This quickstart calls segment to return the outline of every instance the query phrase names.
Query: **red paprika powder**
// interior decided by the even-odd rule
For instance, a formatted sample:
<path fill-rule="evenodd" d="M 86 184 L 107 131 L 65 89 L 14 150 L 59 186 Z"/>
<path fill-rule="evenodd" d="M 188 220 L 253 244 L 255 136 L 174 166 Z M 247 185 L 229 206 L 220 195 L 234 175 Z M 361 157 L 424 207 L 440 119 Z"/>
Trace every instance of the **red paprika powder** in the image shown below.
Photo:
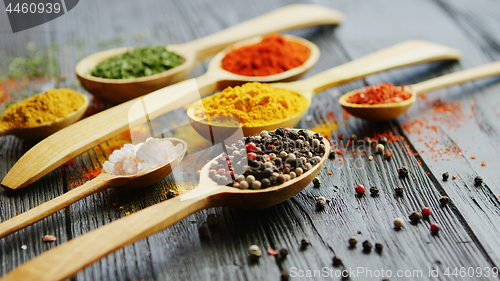
<path fill-rule="evenodd" d="M 222 60 L 222 68 L 230 72 L 241 75 L 250 76 L 266 76 L 280 73 L 299 66 L 303 64 L 310 56 L 310 49 L 302 44 L 285 39 L 282 35 L 276 34 L 271 34 L 263 38 L 261 42 L 254 44 L 241 47 L 228 52 Z"/>
<path fill-rule="evenodd" d="M 373 86 L 365 87 L 364 90 L 360 91 L 355 94 L 348 97 L 347 102 L 355 104 L 383 104 L 396 102 L 400 102 L 408 99 L 412 96 L 411 93 L 406 92 L 403 87 L 397 87 L 389 83 L 381 83 Z"/>

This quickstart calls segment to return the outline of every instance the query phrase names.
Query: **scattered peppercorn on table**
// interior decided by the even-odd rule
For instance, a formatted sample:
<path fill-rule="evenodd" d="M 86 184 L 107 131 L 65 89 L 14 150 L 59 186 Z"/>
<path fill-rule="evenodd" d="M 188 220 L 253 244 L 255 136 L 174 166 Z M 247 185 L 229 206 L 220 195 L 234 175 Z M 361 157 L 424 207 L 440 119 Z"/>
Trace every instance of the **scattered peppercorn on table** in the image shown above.
<path fill-rule="evenodd" d="M 408 39 L 424 39 L 459 49 L 464 55 L 460 62 L 432 63 L 385 72 L 320 93 L 312 101 L 309 111 L 296 127 L 318 132 L 331 141 L 332 149 L 325 166 L 304 191 L 281 204 L 264 210 L 248 211 L 231 208 L 214 208 L 196 213 L 167 229 L 115 252 L 81 270 L 74 280 L 339 280 L 348 275 L 351 280 L 480 280 L 497 278 L 500 261 L 500 178 L 499 174 L 500 82 L 498 78 L 480 80 L 423 94 L 407 114 L 391 122 L 373 123 L 354 118 L 343 112 L 336 98 L 348 91 L 381 83 L 391 83 L 396 86 L 412 84 L 451 72 L 484 64 L 500 58 L 497 13 L 500 3 L 489 1 L 444 0 L 418 1 L 335 1 L 323 2 L 329 7 L 344 12 L 347 20 L 339 27 L 306 28 L 292 33 L 318 44 L 322 58 L 306 77 Z M 50 23 L 12 34 L 7 25 L 0 35 L 0 49 L 5 53 L 0 60 L 0 111 L 14 100 L 20 100 L 52 88 L 71 88 L 84 93 L 72 71 L 77 61 L 84 56 L 111 48 L 130 46 L 161 46 L 193 40 L 280 7 L 284 3 L 277 1 L 235 1 L 153 2 L 121 1 L 120 5 L 107 1 L 79 1 L 75 8 Z M 197 171 L 215 156 L 221 154 L 225 146 L 211 143 L 197 134 L 187 121 L 185 109 L 180 108 L 152 121 L 152 129 L 161 124 L 166 136 L 184 139 L 188 144 L 188 154 L 172 174 L 153 186 L 139 190 L 111 190 L 92 195 L 22 230 L 0 239 L 1 277 L 38 255 L 67 241 L 152 205 L 187 192 L 197 185 Z M 56 197 L 97 176 L 103 164 L 113 151 L 134 139 L 147 136 L 150 128 L 138 127 L 111 139 L 78 156 L 24 189 L 14 192 L 0 191 L 0 220 L 4 221 Z M 0 137 L 0 180 L 20 157 L 36 143 L 9 136 Z M 243 181 L 251 188 L 261 187 L 266 178 L 253 180 L 252 176 L 232 183 L 237 186 Z M 232 147 L 228 157 L 256 149 L 242 144 Z M 92 100 L 88 115 L 111 105 Z M 201 64 L 190 74 L 195 77 L 204 72 L 205 64 Z"/>

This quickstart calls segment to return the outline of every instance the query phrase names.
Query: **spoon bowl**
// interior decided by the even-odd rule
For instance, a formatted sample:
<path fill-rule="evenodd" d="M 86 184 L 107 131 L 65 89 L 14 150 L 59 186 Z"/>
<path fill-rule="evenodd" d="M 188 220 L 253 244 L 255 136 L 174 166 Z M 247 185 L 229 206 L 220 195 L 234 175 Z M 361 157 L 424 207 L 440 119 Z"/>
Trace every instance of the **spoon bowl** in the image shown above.
<path fill-rule="evenodd" d="M 405 91 L 411 94 L 410 98 L 405 101 L 382 104 L 356 104 L 348 102 L 349 97 L 364 90 L 360 89 L 349 92 L 343 95 L 339 100 L 340 105 L 350 114 L 356 117 L 372 121 L 386 121 L 394 119 L 403 114 L 410 108 L 415 101 L 418 94 L 435 89 L 472 80 L 496 75 L 500 75 L 500 61 L 495 62 L 473 68 L 460 71 L 445 75 L 412 85 L 403 87 Z"/>
<path fill-rule="evenodd" d="M 7 135 L 14 135 L 21 138 L 29 140 L 39 140 L 43 139 L 52 134 L 74 123 L 80 119 L 83 115 L 87 109 L 89 105 L 89 98 L 85 95 L 79 94 L 84 100 L 83 105 L 79 108 L 66 116 L 51 122 L 47 122 L 35 127 L 25 128 L 9 128 L 5 127 L 0 124 L 0 136 Z"/>
<path fill-rule="evenodd" d="M 95 178 L 78 187 L 75 188 L 53 199 L 8 220 L 0 223 L 0 238 L 23 228 L 50 215 L 59 210 L 75 202 L 100 191 L 110 188 L 122 188 L 135 189 L 147 187 L 154 184 L 170 174 L 183 158 L 187 150 L 187 143 L 181 139 L 173 138 L 167 138 L 174 146 L 180 143 L 183 147 L 181 153 L 171 161 L 144 173 L 131 175 L 114 175 L 106 173 L 104 170 Z"/>

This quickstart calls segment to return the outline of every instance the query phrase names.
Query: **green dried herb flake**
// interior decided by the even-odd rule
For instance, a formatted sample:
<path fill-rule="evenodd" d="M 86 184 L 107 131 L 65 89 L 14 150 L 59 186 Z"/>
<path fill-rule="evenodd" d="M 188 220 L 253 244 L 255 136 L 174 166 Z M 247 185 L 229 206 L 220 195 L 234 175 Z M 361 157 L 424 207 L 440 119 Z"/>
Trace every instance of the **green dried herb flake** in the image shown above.
<path fill-rule="evenodd" d="M 98 64 L 95 69 L 91 72 L 92 76 L 111 79 L 122 79 L 135 78 L 153 75 L 176 67 L 182 64 L 184 60 L 181 56 L 173 52 L 167 51 L 165 47 L 158 46 L 160 47 L 140 47 L 117 56 L 112 57 Z"/>

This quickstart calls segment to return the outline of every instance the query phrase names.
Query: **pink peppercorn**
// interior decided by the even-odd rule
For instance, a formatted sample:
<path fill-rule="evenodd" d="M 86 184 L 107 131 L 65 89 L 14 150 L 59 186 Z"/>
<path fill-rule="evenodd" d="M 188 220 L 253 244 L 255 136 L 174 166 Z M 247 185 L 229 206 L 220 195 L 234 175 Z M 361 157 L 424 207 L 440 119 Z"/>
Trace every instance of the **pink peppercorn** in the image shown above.
<path fill-rule="evenodd" d="M 250 143 L 247 143 L 245 147 L 247 151 L 252 152 L 256 151 L 257 149 L 256 144 L 252 142 L 248 142 Z"/>
<path fill-rule="evenodd" d="M 432 223 L 434 224 L 431 224 L 430 229 L 432 233 L 436 233 L 440 231 L 441 227 L 436 223 Z"/>
<path fill-rule="evenodd" d="M 223 168 L 219 168 L 221 169 L 218 169 L 217 174 L 224 174 L 226 171 L 227 170 Z"/>
<path fill-rule="evenodd" d="M 362 185 L 358 185 L 355 187 L 355 191 L 358 196 L 360 196 L 364 194 L 365 192 L 365 187 Z"/>
<path fill-rule="evenodd" d="M 431 214 L 431 209 L 428 207 L 426 207 L 422 209 L 422 215 L 425 217 L 429 217 Z"/>
<path fill-rule="evenodd" d="M 247 156 L 248 160 L 255 160 L 257 156 L 257 154 L 253 152 L 249 152 L 248 154 L 247 152 Z"/>

